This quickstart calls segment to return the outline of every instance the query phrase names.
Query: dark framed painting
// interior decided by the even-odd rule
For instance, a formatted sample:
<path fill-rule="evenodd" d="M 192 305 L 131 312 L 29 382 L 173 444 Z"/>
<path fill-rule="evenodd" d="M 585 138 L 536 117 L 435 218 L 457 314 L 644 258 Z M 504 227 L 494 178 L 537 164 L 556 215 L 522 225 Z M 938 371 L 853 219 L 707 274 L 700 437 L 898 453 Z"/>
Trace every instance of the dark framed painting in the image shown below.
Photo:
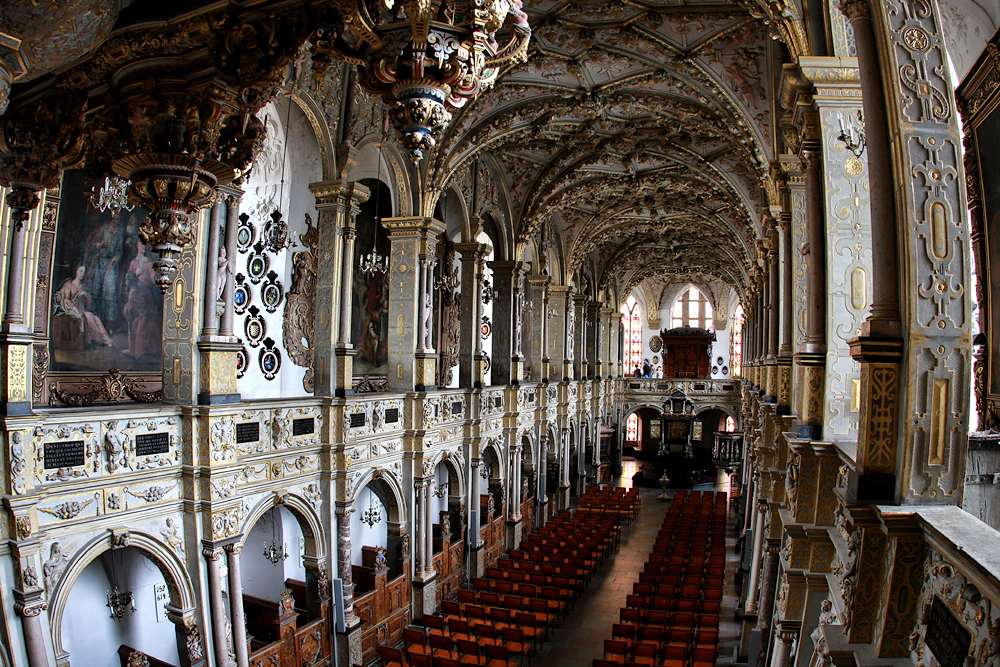
<path fill-rule="evenodd" d="M 388 326 L 389 318 L 388 271 L 367 271 L 362 269 L 367 257 L 374 257 L 373 252 L 386 263 L 390 252 L 390 243 L 387 230 L 381 226 L 381 218 L 392 216 L 392 204 L 391 195 L 387 187 L 379 181 L 367 180 L 362 182 L 372 190 L 368 200 L 361 205 L 356 221 L 355 255 L 352 286 L 352 304 L 351 339 L 356 352 L 353 363 L 353 375 L 384 375 L 388 373 Z"/>
<path fill-rule="evenodd" d="M 91 386 L 114 370 L 136 386 L 148 389 L 161 381 L 162 361 L 163 298 L 156 284 L 152 265 L 157 257 L 139 238 L 139 226 L 148 214 L 139 208 L 100 211 L 89 202 L 90 183 L 82 170 L 66 170 L 51 214 L 55 217 L 53 250 L 49 270 L 48 282 L 51 287 L 48 303 L 47 323 L 48 345 L 44 384 L 36 398 L 56 404 L 58 395 Z"/>

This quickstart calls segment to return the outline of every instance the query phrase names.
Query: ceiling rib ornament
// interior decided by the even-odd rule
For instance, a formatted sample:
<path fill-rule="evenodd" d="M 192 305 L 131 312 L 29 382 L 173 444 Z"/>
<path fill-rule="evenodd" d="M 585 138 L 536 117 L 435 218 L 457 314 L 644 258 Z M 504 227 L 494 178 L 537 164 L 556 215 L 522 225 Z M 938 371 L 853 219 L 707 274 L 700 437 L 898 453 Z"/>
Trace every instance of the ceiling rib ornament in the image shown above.
<path fill-rule="evenodd" d="M 528 17 L 521 9 L 521 0 L 476 0 L 465 5 L 463 12 L 452 2 L 427 2 L 423 0 L 338 0 L 337 4 L 344 17 L 344 28 L 335 38 L 322 42 L 329 53 L 359 66 L 363 73 L 361 84 L 370 92 L 383 98 L 389 109 L 389 115 L 413 161 L 417 162 L 436 144 L 437 138 L 448 127 L 454 111 L 492 85 L 506 64 L 526 59 L 531 32 Z M 507 34 L 503 46 L 497 43 L 498 32 Z"/>

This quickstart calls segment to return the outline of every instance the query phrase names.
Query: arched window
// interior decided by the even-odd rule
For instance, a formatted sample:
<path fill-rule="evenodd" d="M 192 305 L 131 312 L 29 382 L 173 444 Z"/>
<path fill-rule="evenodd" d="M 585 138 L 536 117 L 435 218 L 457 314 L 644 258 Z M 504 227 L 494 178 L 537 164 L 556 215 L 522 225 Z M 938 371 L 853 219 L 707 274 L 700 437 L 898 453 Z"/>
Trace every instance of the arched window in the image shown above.
<path fill-rule="evenodd" d="M 731 335 L 731 349 L 730 353 L 731 369 L 731 373 L 733 377 L 740 377 L 742 368 L 743 336 L 745 316 L 742 306 L 738 304 L 734 314 Z"/>
<path fill-rule="evenodd" d="M 633 442 L 638 442 L 638 418 L 637 413 L 633 413 L 627 418 L 626 435 L 626 441 Z"/>
<path fill-rule="evenodd" d="M 630 295 L 622 308 L 624 328 L 624 343 L 623 360 L 626 372 L 631 374 L 635 367 L 642 364 L 643 334 L 641 308 L 634 296 Z"/>
<path fill-rule="evenodd" d="M 706 297 L 696 287 L 691 287 L 680 296 L 674 304 L 672 314 L 672 327 L 695 327 L 708 330 L 710 329 L 713 316 L 713 309 Z"/>
<path fill-rule="evenodd" d="M 725 425 L 725 432 L 734 432 L 736 428 L 735 421 L 733 417 L 729 416 L 726 420 Z"/>

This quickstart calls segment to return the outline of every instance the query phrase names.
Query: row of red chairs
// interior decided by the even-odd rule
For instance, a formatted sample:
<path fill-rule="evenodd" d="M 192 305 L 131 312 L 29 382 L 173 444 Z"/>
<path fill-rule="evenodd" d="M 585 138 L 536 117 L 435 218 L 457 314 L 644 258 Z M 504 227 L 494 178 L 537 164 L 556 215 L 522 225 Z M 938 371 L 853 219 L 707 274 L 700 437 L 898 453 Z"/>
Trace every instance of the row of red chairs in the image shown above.
<path fill-rule="evenodd" d="M 637 488 L 626 489 L 622 487 L 608 487 L 602 488 L 595 486 L 589 488 L 586 492 L 577 498 L 577 505 L 578 509 L 600 512 L 617 514 L 624 525 L 630 524 L 637 517 L 641 504 L 641 498 Z"/>
<path fill-rule="evenodd" d="M 620 614 L 621 622 L 613 625 L 612 638 L 605 641 L 603 658 L 593 660 L 593 667 L 645 665 L 663 665 L 667 667 L 713 667 L 716 661 L 725 559 L 726 494 L 678 491 L 659 530 L 651 553 Z"/>

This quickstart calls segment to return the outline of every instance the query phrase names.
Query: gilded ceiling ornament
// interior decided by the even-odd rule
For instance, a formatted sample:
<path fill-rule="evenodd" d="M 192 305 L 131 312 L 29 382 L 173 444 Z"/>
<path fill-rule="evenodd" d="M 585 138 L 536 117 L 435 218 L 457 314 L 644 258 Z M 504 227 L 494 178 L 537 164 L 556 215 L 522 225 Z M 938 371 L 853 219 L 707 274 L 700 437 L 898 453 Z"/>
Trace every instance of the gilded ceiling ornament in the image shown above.
<path fill-rule="evenodd" d="M 317 41 L 314 48 L 328 57 L 341 58 L 362 68 L 361 84 L 368 91 L 382 97 L 389 109 L 389 118 L 401 135 L 403 145 L 410 150 L 411 159 L 418 162 L 452 121 L 452 112 L 493 84 L 506 64 L 526 59 L 531 30 L 520 0 L 492 0 L 471 6 L 461 13 L 453 2 L 432 3 L 421 0 L 381 0 L 373 5 L 362 0 L 339 0 L 338 6 L 345 18 L 344 30 L 338 35 Z M 503 47 L 495 41 L 496 34 L 504 25 L 510 28 L 510 39 Z"/>

